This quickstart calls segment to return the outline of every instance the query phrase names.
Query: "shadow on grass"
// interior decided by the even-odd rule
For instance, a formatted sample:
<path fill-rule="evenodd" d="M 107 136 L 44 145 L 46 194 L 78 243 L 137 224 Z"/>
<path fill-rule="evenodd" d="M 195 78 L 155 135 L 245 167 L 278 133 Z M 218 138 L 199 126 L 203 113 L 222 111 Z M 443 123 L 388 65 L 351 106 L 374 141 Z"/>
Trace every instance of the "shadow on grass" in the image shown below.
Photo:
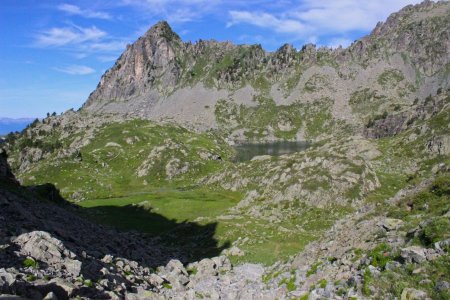
<path fill-rule="evenodd" d="M 152 268 L 165 265 L 172 259 L 177 259 L 186 263 L 217 256 L 231 244 L 227 243 L 221 244 L 214 237 L 217 227 L 217 223 L 200 224 L 193 222 L 176 222 L 141 206 L 131 205 L 121 207 L 107 206 L 91 208 L 83 208 L 73 204 L 61 197 L 58 190 L 52 184 L 46 184 L 38 186 L 24 187 L 15 182 L 3 182 L 0 177 L 0 226 L 4 231 L 0 230 L 0 238 L 4 233 L 11 237 L 28 232 L 41 231 L 47 232 L 62 242 L 66 248 L 76 254 L 78 260 L 82 261 L 81 273 L 85 278 L 96 279 L 103 277 L 100 270 L 109 264 L 100 261 L 106 254 L 139 262 L 140 266 Z M 11 246 L 7 252 L 0 252 L 0 265 L 5 268 L 12 267 L 19 267 L 25 257 L 18 258 L 16 254 L 17 249 Z M 99 220 L 102 225 L 92 220 Z"/>
<path fill-rule="evenodd" d="M 230 242 L 219 244 L 219 241 L 214 237 L 218 226 L 217 222 L 202 224 L 186 221 L 180 222 L 174 219 L 170 219 L 153 211 L 151 207 L 146 207 L 139 205 L 132 204 L 124 206 L 99 206 L 88 208 L 82 207 L 75 205 L 64 199 L 53 185 L 48 183 L 43 185 L 31 187 L 31 189 L 41 197 L 69 210 L 74 211 L 84 219 L 88 219 L 95 224 L 101 223 L 97 226 L 104 227 L 100 224 L 106 225 L 107 230 L 113 228 L 117 230 L 123 235 L 134 236 L 135 239 L 149 240 L 155 248 L 161 248 L 154 252 L 161 253 L 161 259 L 153 263 L 147 263 L 141 260 L 141 263 L 146 266 L 152 267 L 164 265 L 172 259 L 178 259 L 184 263 L 187 263 L 220 255 L 222 251 L 230 246 Z M 136 257 L 128 257 L 120 251 L 125 245 L 110 246 L 106 245 L 110 253 L 104 253 L 136 260 Z M 86 245 L 87 249 L 92 246 L 95 247 L 95 243 Z"/>
<path fill-rule="evenodd" d="M 217 227 L 217 222 L 205 224 L 200 224 L 188 221 L 178 222 L 174 219 L 167 218 L 160 214 L 154 212 L 149 208 L 131 204 L 124 206 L 98 206 L 90 208 L 80 208 L 81 212 L 90 218 L 107 225 L 115 227 L 120 230 L 143 233 L 148 237 L 156 240 L 167 249 L 174 249 L 173 258 L 177 258 L 185 262 L 190 262 L 212 257 L 217 256 L 225 249 L 231 246 L 229 242 L 219 246 L 219 242 L 214 237 Z M 181 257 L 179 252 L 183 252 Z"/>

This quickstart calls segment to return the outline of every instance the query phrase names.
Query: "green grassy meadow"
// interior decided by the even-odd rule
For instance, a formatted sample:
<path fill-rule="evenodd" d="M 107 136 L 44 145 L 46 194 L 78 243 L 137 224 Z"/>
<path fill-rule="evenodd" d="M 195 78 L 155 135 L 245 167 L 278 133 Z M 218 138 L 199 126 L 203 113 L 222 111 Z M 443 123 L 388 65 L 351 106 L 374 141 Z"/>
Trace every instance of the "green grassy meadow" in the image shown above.
<path fill-rule="evenodd" d="M 204 179 L 237 168 L 233 162 L 234 150 L 218 135 L 212 132 L 204 133 L 195 133 L 177 126 L 156 124 L 143 120 L 130 120 L 97 128 L 90 142 L 80 148 L 77 157 L 57 157 L 56 152 L 50 157 L 35 164 L 32 169 L 20 174 L 20 179 L 27 185 L 55 184 L 65 198 L 81 207 L 80 211 L 95 221 L 124 230 L 142 232 L 175 246 L 182 244 L 192 248 L 197 257 L 218 254 L 216 249 L 223 249 L 234 244 L 246 253 L 241 257 L 233 257 L 233 262 L 256 262 L 267 264 L 284 259 L 299 252 L 310 242 L 316 239 L 338 219 L 351 212 L 351 208 L 344 206 L 317 208 L 302 203 L 289 209 L 295 212 L 284 219 L 272 220 L 243 211 L 236 212 L 232 210 L 253 186 L 236 190 L 223 188 L 218 184 L 203 184 Z M 372 162 L 381 186 L 367 195 L 365 200 L 369 203 L 381 203 L 402 188 L 429 175 L 430 166 L 438 162 L 440 157 L 424 160 L 419 159 L 425 142 L 421 137 L 412 142 L 407 139 L 413 128 L 394 138 L 382 138 L 377 141 L 377 149 L 383 154 Z M 255 161 L 240 165 L 242 179 L 251 179 L 258 175 L 264 162 Z M 403 170 L 410 169 L 410 154 L 417 156 L 418 170 L 415 174 L 406 174 Z M 185 169 L 182 173 L 171 174 L 168 168 L 172 164 L 177 164 L 175 170 Z M 435 119 L 441 123 L 448 121 L 445 115 L 438 114 Z M 415 145 L 421 151 L 409 153 Z M 320 183 L 313 182 L 310 188 L 315 189 Z M 230 178 L 223 177 L 222 181 L 227 182 Z M 56 139 L 57 131 L 51 134 Z M 221 159 L 211 159 L 219 155 Z"/>
<path fill-rule="evenodd" d="M 327 213 L 324 209 L 310 208 L 305 208 L 303 215 L 288 219 L 280 223 L 273 223 L 260 219 L 227 214 L 228 209 L 236 205 L 241 199 L 243 195 L 239 192 L 221 191 L 204 188 L 197 188 L 188 190 L 165 188 L 160 188 L 150 192 L 122 197 L 86 200 L 78 203 L 88 217 L 98 222 L 124 230 L 142 232 L 154 236 L 160 236 L 162 240 L 175 244 L 179 241 L 179 230 L 186 226 L 190 228 L 182 237 L 183 243 L 192 244 L 192 252 L 200 252 L 204 255 L 208 255 L 208 246 L 196 241 L 197 237 L 202 235 L 208 226 L 213 225 L 214 231 L 211 236 L 215 240 L 217 248 L 224 248 L 236 240 L 239 248 L 244 251 L 245 255 L 241 257 L 232 257 L 233 262 L 255 262 L 269 265 L 280 259 L 284 259 L 300 251 L 311 241 L 317 238 L 323 231 L 334 223 L 337 215 Z"/>
<path fill-rule="evenodd" d="M 242 190 L 235 191 L 225 190 L 216 185 L 204 186 L 198 183 L 207 175 L 217 174 L 233 165 L 232 158 L 235 151 L 220 138 L 212 133 L 197 134 L 176 126 L 161 126 L 144 120 L 132 120 L 127 122 L 109 124 L 97 129 L 93 139 L 79 150 L 77 157 L 58 158 L 54 157 L 41 161 L 33 168 L 21 175 L 21 179 L 29 185 L 52 183 L 61 191 L 62 196 L 80 206 L 80 212 L 95 221 L 124 230 L 142 232 L 174 246 L 188 247 L 196 258 L 219 254 L 217 249 L 227 248 L 234 242 L 246 254 L 242 257 L 233 257 L 234 262 L 257 262 L 268 264 L 296 253 L 333 223 L 336 217 L 325 214 L 323 209 L 303 208 L 304 213 L 281 223 L 275 223 L 259 218 L 246 215 L 235 215 L 228 210 L 237 205 L 243 198 L 246 191 Z M 178 169 L 188 165 L 186 172 L 169 177 L 166 167 L 178 159 Z M 221 156 L 220 160 L 205 158 L 205 153 Z M 57 132 L 53 132 L 52 136 L 57 139 Z M 140 175 L 139 170 L 147 170 Z"/>

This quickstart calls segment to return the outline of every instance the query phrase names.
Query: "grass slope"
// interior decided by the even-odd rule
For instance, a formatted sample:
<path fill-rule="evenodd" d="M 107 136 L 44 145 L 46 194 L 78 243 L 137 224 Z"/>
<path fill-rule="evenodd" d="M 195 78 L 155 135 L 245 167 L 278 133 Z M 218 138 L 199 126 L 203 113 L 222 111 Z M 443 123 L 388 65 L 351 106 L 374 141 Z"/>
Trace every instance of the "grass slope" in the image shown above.
<path fill-rule="evenodd" d="M 192 251 L 207 255 L 209 246 L 197 237 L 210 233 L 218 241 L 219 247 L 227 247 L 234 242 L 244 251 L 245 256 L 234 258 L 235 262 L 249 261 L 269 264 L 297 253 L 310 241 L 317 238 L 323 230 L 331 226 L 337 216 L 328 214 L 325 210 L 305 206 L 302 213 L 281 223 L 274 223 L 261 219 L 230 214 L 229 209 L 235 206 L 244 196 L 245 190 L 232 191 L 224 189 L 217 185 L 207 186 L 198 186 L 199 181 L 207 175 L 220 173 L 232 164 L 233 150 L 219 137 L 212 134 L 197 134 L 176 126 L 161 126 L 144 120 L 133 120 L 120 123 L 112 123 L 98 129 L 90 143 L 79 149 L 79 155 L 62 158 L 57 157 L 57 150 L 47 159 L 40 161 L 31 169 L 19 176 L 27 184 L 42 184 L 50 182 L 56 185 L 64 196 L 74 201 L 85 209 L 81 210 L 91 219 L 126 230 L 140 231 L 175 245 L 181 240 L 187 244 L 192 244 Z M 177 158 L 179 162 L 175 169 L 181 169 L 187 165 L 186 171 L 169 177 L 167 169 Z M 52 139 L 57 139 L 58 135 L 56 131 L 51 134 Z M 212 159 L 213 156 L 220 156 L 221 160 Z M 188 224 L 198 224 L 197 228 Z"/>

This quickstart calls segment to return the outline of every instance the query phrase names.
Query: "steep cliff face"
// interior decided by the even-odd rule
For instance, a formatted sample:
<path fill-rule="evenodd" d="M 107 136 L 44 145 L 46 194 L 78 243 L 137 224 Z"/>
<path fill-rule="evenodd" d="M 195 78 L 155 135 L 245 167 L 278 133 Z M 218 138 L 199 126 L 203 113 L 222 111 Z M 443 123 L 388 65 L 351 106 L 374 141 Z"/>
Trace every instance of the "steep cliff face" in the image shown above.
<path fill-rule="evenodd" d="M 174 33 L 166 22 L 160 22 L 147 31 L 145 35 L 140 38 L 132 45 L 128 45 L 126 50 L 116 62 L 114 66 L 103 75 L 96 89 L 89 97 L 84 107 L 96 107 L 98 102 L 127 100 L 136 96 L 143 95 L 152 88 L 157 80 L 163 81 L 166 86 L 174 86 L 178 83 L 180 72 L 180 66 L 176 60 L 176 51 L 183 46 L 180 37 Z"/>

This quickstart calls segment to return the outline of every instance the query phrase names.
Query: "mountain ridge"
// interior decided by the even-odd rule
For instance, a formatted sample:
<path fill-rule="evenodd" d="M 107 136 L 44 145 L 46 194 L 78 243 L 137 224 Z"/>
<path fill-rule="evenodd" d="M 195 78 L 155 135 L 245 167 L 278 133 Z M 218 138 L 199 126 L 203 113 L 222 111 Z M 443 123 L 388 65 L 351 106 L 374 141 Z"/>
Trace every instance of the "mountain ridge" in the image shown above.
<path fill-rule="evenodd" d="M 362 87 L 367 87 L 384 97 L 391 98 L 399 96 L 385 89 L 378 79 L 386 72 L 398 73 L 398 81 L 404 86 L 390 88 L 401 94 L 396 104 L 409 105 L 415 97 L 424 98 L 430 94 L 435 94 L 439 87 L 446 89 L 449 85 L 447 73 L 449 56 L 448 31 L 442 29 L 450 27 L 446 14 L 450 11 L 448 2 L 437 2 L 426 1 L 418 5 L 406 7 L 375 27 L 370 34 L 354 42 L 347 48 L 332 49 L 308 44 L 298 51 L 286 43 L 274 52 L 265 52 L 260 45 L 235 45 L 229 42 L 205 41 L 201 40 L 196 43 L 183 42 L 166 21 L 159 22 L 134 43 L 130 45 L 113 66 L 102 77 L 97 88 L 82 107 L 83 111 L 95 113 L 109 113 L 147 118 L 153 120 L 171 119 L 182 125 L 205 131 L 210 128 L 230 130 L 242 139 L 241 128 L 234 128 L 218 123 L 217 105 L 222 100 L 250 107 L 258 105 L 258 96 L 273 100 L 277 106 L 308 102 L 328 98 L 333 102 L 330 108 L 334 119 L 347 121 L 351 126 L 367 122 L 367 115 L 358 115 L 354 113 L 349 99 Z M 419 36 L 427 36 L 424 41 Z M 266 128 L 269 132 L 275 129 Z"/>

